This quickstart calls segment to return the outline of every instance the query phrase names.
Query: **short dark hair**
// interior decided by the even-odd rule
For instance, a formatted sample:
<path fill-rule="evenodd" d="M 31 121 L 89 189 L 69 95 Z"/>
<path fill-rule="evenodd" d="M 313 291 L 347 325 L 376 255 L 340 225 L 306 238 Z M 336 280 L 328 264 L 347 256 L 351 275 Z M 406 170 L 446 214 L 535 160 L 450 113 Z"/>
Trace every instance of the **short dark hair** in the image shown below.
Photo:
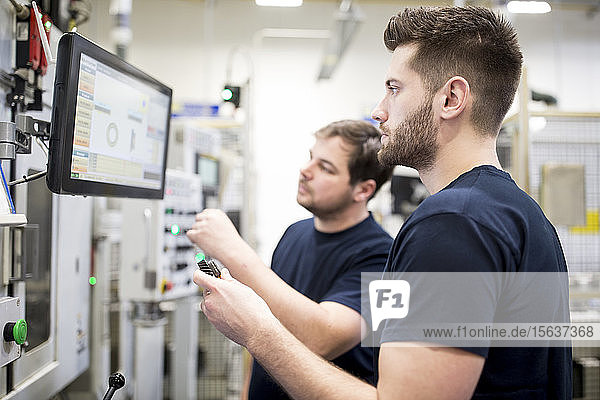
<path fill-rule="evenodd" d="M 373 197 L 384 183 L 389 180 L 393 172 L 393 167 L 385 167 L 379 163 L 377 156 L 378 151 L 381 147 L 381 132 L 373 125 L 365 121 L 357 120 L 341 120 L 329 124 L 315 132 L 316 138 L 328 138 L 338 136 L 342 138 L 346 143 L 352 146 L 348 166 L 350 177 L 350 184 L 353 185 L 365 180 L 372 179 L 376 181 L 376 188 L 371 198 Z"/>
<path fill-rule="evenodd" d="M 410 63 L 411 68 L 419 74 L 430 92 L 434 92 L 443 86 L 448 79 L 454 76 L 461 76 L 469 82 L 474 101 L 471 120 L 475 128 L 481 132 L 497 133 L 504 117 L 511 105 L 518 86 L 521 72 L 522 56 L 515 31 L 511 24 L 503 17 L 486 8 L 480 7 L 422 7 L 405 9 L 391 18 L 384 33 L 384 41 L 387 48 L 393 52 L 398 46 L 409 45 L 416 45 L 416 51 Z"/>

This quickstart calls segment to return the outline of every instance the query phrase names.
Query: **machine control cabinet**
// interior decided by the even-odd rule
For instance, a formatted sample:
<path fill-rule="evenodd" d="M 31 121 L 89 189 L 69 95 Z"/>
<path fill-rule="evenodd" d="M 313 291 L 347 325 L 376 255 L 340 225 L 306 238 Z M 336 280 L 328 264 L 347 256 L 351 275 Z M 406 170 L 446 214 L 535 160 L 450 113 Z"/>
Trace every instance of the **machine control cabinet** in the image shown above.
<path fill-rule="evenodd" d="M 202 210 L 202 184 L 199 175 L 173 170 L 167 170 L 166 175 L 164 200 L 124 199 L 122 208 L 123 218 L 121 251 L 122 255 L 121 276 L 119 280 L 119 295 L 121 300 L 156 302 L 184 297 L 197 294 L 199 289 L 192 281 L 193 273 L 197 267 L 194 256 L 197 250 L 184 233 L 191 228 L 195 220 L 195 215 Z"/>

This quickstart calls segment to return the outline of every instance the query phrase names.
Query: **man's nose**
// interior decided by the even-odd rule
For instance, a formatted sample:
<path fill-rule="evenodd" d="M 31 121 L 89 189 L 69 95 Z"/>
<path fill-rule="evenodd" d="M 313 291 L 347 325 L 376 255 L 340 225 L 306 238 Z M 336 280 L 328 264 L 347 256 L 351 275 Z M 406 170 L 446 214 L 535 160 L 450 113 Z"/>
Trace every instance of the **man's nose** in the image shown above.
<path fill-rule="evenodd" d="M 384 110 L 382 106 L 382 105 L 381 101 L 372 112 L 371 116 L 373 120 L 374 120 L 380 123 L 380 124 L 386 122 L 388 119 L 388 115 L 387 111 Z"/>
<path fill-rule="evenodd" d="M 307 180 L 311 179 L 312 175 L 311 167 L 312 163 L 310 161 L 300 168 L 300 173 L 302 178 L 306 180 Z"/>

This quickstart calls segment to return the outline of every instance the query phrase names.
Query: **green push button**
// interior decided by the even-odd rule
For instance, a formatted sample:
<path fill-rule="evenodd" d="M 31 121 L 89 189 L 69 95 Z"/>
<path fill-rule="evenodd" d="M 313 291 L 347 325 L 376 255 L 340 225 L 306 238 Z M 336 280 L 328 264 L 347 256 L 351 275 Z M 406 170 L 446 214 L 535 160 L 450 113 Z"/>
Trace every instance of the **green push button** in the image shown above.
<path fill-rule="evenodd" d="M 27 336 L 27 324 L 25 320 L 23 319 L 19 319 L 13 328 L 13 334 L 15 342 L 20 345 L 24 344 L 26 340 Z"/>
<path fill-rule="evenodd" d="M 20 319 L 16 322 L 12 322 L 8 323 L 4 326 L 3 333 L 3 337 L 6 342 L 16 341 L 15 342 L 20 345 L 25 343 L 27 336 L 27 324 L 24 319 Z"/>

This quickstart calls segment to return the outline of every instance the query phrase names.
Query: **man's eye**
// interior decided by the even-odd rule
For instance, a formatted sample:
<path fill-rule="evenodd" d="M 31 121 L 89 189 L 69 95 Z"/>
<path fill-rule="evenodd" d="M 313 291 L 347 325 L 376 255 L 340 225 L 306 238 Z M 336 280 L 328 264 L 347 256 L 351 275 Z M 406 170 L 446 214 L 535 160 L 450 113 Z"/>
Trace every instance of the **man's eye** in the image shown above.
<path fill-rule="evenodd" d="M 325 172 L 328 173 L 333 173 L 333 171 L 327 167 L 323 165 L 320 165 L 320 169 Z"/>
<path fill-rule="evenodd" d="M 397 94 L 397 93 L 399 90 L 399 88 L 391 86 L 388 86 L 388 91 L 393 94 Z"/>

